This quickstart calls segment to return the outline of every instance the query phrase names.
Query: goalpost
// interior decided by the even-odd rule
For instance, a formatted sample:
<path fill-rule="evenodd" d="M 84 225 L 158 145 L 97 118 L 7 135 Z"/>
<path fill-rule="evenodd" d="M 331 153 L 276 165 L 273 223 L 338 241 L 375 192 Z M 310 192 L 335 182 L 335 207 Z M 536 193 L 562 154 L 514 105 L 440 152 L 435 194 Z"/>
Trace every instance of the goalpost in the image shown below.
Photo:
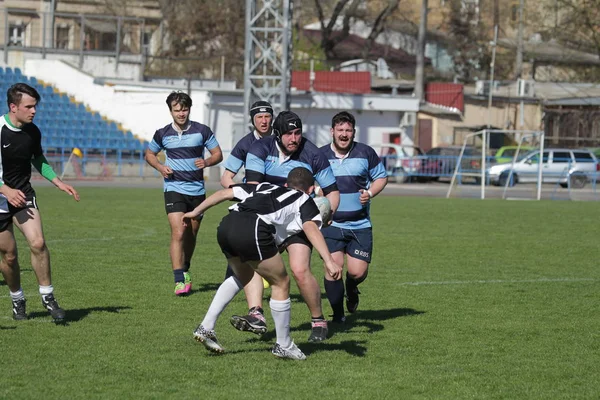
<path fill-rule="evenodd" d="M 545 135 L 543 131 L 507 130 L 484 129 L 480 131 L 474 132 L 466 135 L 464 139 L 460 154 L 457 160 L 446 198 L 450 197 L 458 176 L 465 176 L 479 178 L 480 184 L 480 198 L 485 200 L 485 195 L 487 179 L 486 173 L 488 168 L 487 163 L 490 144 L 490 138 L 492 133 L 496 133 L 509 134 L 519 138 L 516 152 L 513 156 L 506 181 L 502 193 L 502 199 L 506 199 L 506 192 L 512 180 L 514 165 L 520 155 L 522 146 L 525 139 L 537 139 L 538 143 L 536 147 L 540 154 L 537 173 L 536 196 L 536 200 L 540 200 L 541 196 L 542 178 L 542 168 Z M 482 145 L 480 170 L 477 172 L 465 172 L 461 171 L 461 163 L 464 157 L 465 149 L 470 138 L 475 138 L 481 136 L 481 141 Z"/>

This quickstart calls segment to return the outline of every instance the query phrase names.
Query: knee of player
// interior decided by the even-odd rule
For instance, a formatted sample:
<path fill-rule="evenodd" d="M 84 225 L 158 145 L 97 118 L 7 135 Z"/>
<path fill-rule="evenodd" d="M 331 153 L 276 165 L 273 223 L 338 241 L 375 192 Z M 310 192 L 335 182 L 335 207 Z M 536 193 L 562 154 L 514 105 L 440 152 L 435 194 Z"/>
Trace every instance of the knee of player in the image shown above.
<path fill-rule="evenodd" d="M 32 252 L 42 252 L 46 250 L 46 243 L 44 237 L 40 236 L 29 241 L 30 248 Z"/>
<path fill-rule="evenodd" d="M 15 251 L 8 251 L 4 253 L 3 258 L 4 262 L 10 267 L 12 268 L 13 266 L 17 264 L 17 252 Z"/>
<path fill-rule="evenodd" d="M 299 264 L 294 266 L 290 266 L 293 275 L 295 280 L 298 281 L 302 281 L 312 276 L 309 265 L 307 264 L 305 265 Z"/>

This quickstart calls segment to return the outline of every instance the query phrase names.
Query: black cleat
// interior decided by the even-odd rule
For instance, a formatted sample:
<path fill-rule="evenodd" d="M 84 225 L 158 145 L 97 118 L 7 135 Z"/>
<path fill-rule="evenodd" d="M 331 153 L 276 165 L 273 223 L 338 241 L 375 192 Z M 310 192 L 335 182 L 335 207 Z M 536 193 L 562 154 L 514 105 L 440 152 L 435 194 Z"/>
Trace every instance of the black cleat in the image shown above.
<path fill-rule="evenodd" d="M 54 297 L 52 293 L 47 295 L 42 295 L 42 304 L 48 311 L 54 320 L 63 320 L 66 315 L 65 310 L 61 309 Z"/>
<path fill-rule="evenodd" d="M 327 339 L 328 329 L 327 321 L 324 320 L 311 321 L 312 330 L 307 342 L 316 343 L 321 342 Z"/>
<path fill-rule="evenodd" d="M 24 320 L 28 319 L 28 317 L 26 311 L 26 302 L 25 298 L 20 300 L 12 301 L 13 310 L 13 319 L 16 320 Z"/>
<path fill-rule="evenodd" d="M 267 327 L 265 319 L 263 315 L 258 312 L 254 312 L 244 316 L 237 316 L 235 315 L 231 317 L 230 322 L 236 329 L 242 331 L 246 331 L 254 333 L 258 335 L 262 335 L 267 332 Z"/>
<path fill-rule="evenodd" d="M 353 313 L 357 310 L 359 303 L 359 296 L 360 292 L 358 288 L 354 286 L 354 289 L 352 289 L 346 288 L 347 295 L 346 296 L 346 306 L 347 310 L 349 313 Z"/>

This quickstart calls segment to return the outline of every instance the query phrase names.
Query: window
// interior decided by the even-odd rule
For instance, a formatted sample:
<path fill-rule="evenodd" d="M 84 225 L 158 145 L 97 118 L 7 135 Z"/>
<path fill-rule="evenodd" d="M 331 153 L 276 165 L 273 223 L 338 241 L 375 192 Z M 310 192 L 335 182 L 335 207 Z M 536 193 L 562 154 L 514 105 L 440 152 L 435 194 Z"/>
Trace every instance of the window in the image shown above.
<path fill-rule="evenodd" d="M 20 22 L 12 24 L 14 23 L 9 24 L 9 41 L 8 46 L 24 46 L 25 42 L 25 25 Z"/>
<path fill-rule="evenodd" d="M 585 152 L 573 152 L 574 157 L 576 162 L 583 163 L 594 163 L 595 161 L 592 156 L 591 153 Z"/>
<path fill-rule="evenodd" d="M 555 151 L 557 152 L 553 152 L 553 163 L 567 163 L 571 162 L 571 157 L 570 152 L 560 151 Z"/>
<path fill-rule="evenodd" d="M 70 27 L 59 26 L 56 30 L 56 48 L 59 49 L 68 49 L 69 47 L 69 41 Z"/>
<path fill-rule="evenodd" d="M 539 153 L 536 153 L 532 155 L 527 159 L 533 164 L 537 164 L 539 161 Z M 543 163 L 547 163 L 548 162 L 549 154 L 548 152 L 544 152 L 543 155 Z"/>

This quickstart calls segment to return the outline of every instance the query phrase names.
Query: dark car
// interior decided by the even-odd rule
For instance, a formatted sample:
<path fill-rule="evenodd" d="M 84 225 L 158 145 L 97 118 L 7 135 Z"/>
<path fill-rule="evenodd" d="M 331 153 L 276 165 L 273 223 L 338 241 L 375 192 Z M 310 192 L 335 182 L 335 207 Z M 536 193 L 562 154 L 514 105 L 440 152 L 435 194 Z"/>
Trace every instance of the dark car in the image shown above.
<path fill-rule="evenodd" d="M 446 147 L 435 147 L 426 152 L 424 158 L 418 171 L 418 181 L 425 182 L 442 178 L 451 178 L 454 172 L 458 158 L 460 155 L 462 147 L 458 146 L 450 146 Z M 477 148 L 473 147 L 467 146 L 464 151 L 463 157 L 461 163 L 461 172 L 480 172 L 481 160 L 481 153 Z M 478 177 L 474 181 L 479 182 Z"/>

